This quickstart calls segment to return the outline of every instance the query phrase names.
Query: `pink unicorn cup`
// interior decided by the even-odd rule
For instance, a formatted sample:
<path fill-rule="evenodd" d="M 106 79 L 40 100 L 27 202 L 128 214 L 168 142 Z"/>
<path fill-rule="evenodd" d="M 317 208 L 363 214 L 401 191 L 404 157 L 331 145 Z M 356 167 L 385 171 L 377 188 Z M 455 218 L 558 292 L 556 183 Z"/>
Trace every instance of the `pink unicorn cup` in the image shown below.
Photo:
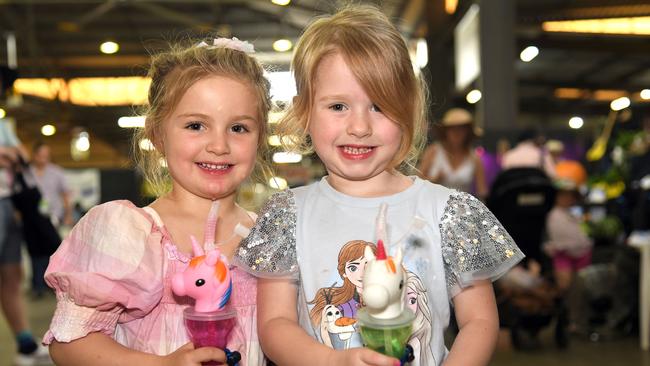
<path fill-rule="evenodd" d="M 226 353 L 228 365 L 236 365 L 242 356 L 237 352 L 231 352 L 226 347 L 231 333 L 237 322 L 235 310 L 224 310 L 232 291 L 232 279 L 227 258 L 221 254 L 220 249 L 214 246 L 214 224 L 216 224 L 216 208 L 219 203 L 214 203 L 209 215 L 206 231 L 206 247 L 214 248 L 205 251 L 192 236 L 193 257 L 184 272 L 176 273 L 172 279 L 172 291 L 178 296 L 189 296 L 195 300 L 195 305 L 184 310 L 184 321 L 189 338 L 196 348 L 205 347 L 216 347 L 222 349 Z M 213 361 L 201 363 L 205 365 L 220 365 Z"/>
<path fill-rule="evenodd" d="M 205 347 L 216 347 L 225 350 L 231 333 L 236 323 L 236 312 L 232 310 L 227 310 L 208 312 L 198 312 L 191 308 L 184 309 L 184 320 L 187 332 L 190 339 L 196 348 Z M 211 361 L 202 363 L 202 365 L 220 365 L 218 362 Z"/>

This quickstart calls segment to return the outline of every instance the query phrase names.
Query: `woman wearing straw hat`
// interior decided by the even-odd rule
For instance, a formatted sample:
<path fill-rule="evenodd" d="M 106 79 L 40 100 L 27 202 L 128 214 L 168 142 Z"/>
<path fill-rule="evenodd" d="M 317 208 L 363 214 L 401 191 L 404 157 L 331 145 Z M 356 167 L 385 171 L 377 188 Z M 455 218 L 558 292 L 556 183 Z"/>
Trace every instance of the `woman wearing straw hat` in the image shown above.
<path fill-rule="evenodd" d="M 480 198 L 484 198 L 488 191 L 483 166 L 480 158 L 472 148 L 472 144 L 477 135 L 474 126 L 474 120 L 471 114 L 466 109 L 454 108 L 445 113 L 440 125 L 436 125 L 436 132 L 439 142 L 433 143 L 425 149 L 418 168 L 422 178 L 441 185 L 467 192 L 474 192 Z"/>

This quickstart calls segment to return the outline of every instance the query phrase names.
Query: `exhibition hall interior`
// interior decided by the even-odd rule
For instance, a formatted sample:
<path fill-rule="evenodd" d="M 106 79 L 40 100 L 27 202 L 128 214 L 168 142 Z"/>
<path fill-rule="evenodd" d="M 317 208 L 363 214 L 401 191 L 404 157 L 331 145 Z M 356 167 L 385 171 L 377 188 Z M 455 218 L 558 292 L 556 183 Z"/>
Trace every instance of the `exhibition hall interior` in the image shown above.
<path fill-rule="evenodd" d="M 68 259 L 49 259 L 94 206 L 123 199 L 144 208 L 172 189 L 172 181 L 152 182 L 140 163 L 148 158 L 165 177 L 175 179 L 162 144 L 144 132 L 152 119 L 154 96 L 151 67 L 156 57 L 174 47 L 233 48 L 260 63 L 269 84 L 270 106 L 261 137 L 269 163 L 264 175 L 245 179 L 235 186 L 236 204 L 250 212 L 259 212 L 273 194 L 324 180 L 331 171 L 326 154 L 297 148 L 300 137 L 316 143 L 317 137 L 286 133 L 287 114 L 299 99 L 292 60 L 304 30 L 316 21 L 348 7 L 369 5 L 385 15 L 402 37 L 415 75 L 426 89 L 425 127 L 415 138 L 421 140 L 413 160 L 398 166 L 405 175 L 470 194 L 492 212 L 526 257 L 493 282 L 499 328 L 490 365 L 650 365 L 650 3 L 646 0 L 149 0 L 0 0 L 0 201 L 3 210 L 0 227 L 0 365 L 54 365 L 41 341 L 52 338 L 52 317 L 67 310 L 60 303 L 70 301 L 54 278 L 42 279 L 47 267 L 65 266 Z M 461 333 L 451 297 L 451 317 L 443 335 L 448 350 Z M 374 150 L 347 146 L 339 150 L 357 164 Z M 345 314 L 346 302 L 326 294 L 329 305 Z M 319 337 L 335 334 L 333 324 L 321 325 Z M 22 354 L 26 340 L 35 340 L 38 349 Z M 350 282 L 340 268 L 331 275 L 341 283 Z M 430 288 L 423 293 L 432 307 L 437 293 Z M 441 364 L 429 359 L 416 357 L 414 365 Z M 382 102 L 400 105 L 413 104 L 404 91 L 404 100 Z M 439 315 L 427 315 L 434 329 L 439 329 Z M 307 91 L 321 80 L 309 74 Z M 367 61 L 368 75 L 383 72 Z M 358 307 L 365 303 L 359 290 L 354 299 Z M 374 103 L 373 110 L 395 111 Z M 378 95 L 361 82 L 364 93 Z M 168 103 L 184 103 L 177 94 Z M 388 81 L 387 74 L 369 77 Z M 120 232 L 123 226 L 102 230 Z"/>

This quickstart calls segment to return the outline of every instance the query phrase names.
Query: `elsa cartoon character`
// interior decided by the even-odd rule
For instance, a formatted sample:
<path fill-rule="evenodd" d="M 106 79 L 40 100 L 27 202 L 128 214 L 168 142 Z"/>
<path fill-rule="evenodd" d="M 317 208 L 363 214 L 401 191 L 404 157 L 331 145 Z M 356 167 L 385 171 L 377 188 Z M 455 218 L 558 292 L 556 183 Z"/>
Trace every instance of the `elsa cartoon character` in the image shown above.
<path fill-rule="evenodd" d="M 408 342 L 413 348 L 416 361 L 412 364 L 417 365 L 426 365 L 435 364 L 433 355 L 430 347 L 421 346 L 430 344 L 432 335 L 432 317 L 428 302 L 427 290 L 419 277 L 411 271 L 407 271 L 407 287 L 405 296 L 406 306 L 415 313 L 415 318 L 413 326 L 413 332 Z"/>

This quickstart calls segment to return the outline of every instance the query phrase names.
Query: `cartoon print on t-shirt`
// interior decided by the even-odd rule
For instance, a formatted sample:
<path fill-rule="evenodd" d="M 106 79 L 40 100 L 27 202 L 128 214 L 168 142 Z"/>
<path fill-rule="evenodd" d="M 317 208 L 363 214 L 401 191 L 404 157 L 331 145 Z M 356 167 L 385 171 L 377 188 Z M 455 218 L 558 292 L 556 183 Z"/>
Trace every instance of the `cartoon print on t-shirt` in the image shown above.
<path fill-rule="evenodd" d="M 415 313 L 415 319 L 413 325 L 413 332 L 408 342 L 413 347 L 418 365 L 426 365 L 435 364 L 433 354 L 429 346 L 432 336 L 432 318 L 428 302 L 427 290 L 419 277 L 411 271 L 407 271 L 407 273 L 406 306 Z"/>
<path fill-rule="evenodd" d="M 350 344 L 353 336 L 357 333 L 357 329 L 355 328 L 356 320 L 348 317 L 343 317 L 341 310 L 336 306 L 330 303 L 330 298 L 329 291 L 326 291 L 325 295 L 327 304 L 322 310 L 320 326 L 319 327 L 321 337 L 328 346 L 337 349 L 346 349 L 350 348 Z"/>
<path fill-rule="evenodd" d="M 337 270 L 340 277 L 343 281 L 343 285 L 339 287 L 334 286 L 319 289 L 310 304 L 314 305 L 310 312 L 310 316 L 313 326 L 319 329 L 321 338 L 324 343 L 336 349 L 343 349 L 361 347 L 362 343 L 356 323 L 356 313 L 361 304 L 363 271 L 366 263 L 364 252 L 366 246 L 370 246 L 374 254 L 376 250 L 375 244 L 361 240 L 354 240 L 345 244 L 339 252 Z M 355 329 L 354 334 L 348 335 L 351 326 Z"/>

